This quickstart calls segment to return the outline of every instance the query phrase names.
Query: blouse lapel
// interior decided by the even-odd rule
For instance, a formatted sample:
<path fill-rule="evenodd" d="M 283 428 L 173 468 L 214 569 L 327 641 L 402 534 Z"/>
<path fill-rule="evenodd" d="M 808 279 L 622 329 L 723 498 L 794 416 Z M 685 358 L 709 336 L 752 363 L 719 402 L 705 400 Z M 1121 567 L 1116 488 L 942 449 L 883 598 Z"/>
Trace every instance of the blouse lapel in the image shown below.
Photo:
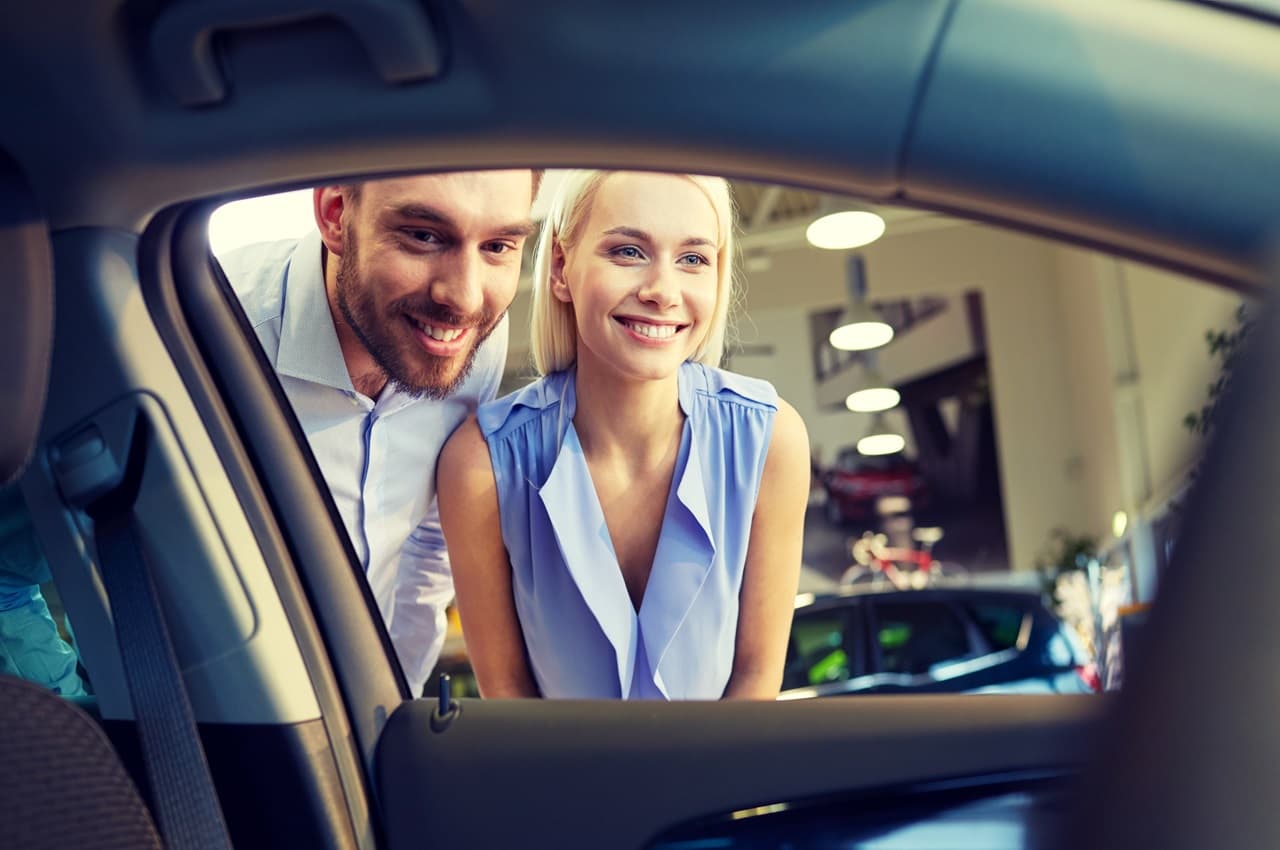
<path fill-rule="evenodd" d="M 680 372 L 680 403 L 686 417 L 677 467 L 680 477 L 675 489 L 675 499 L 669 499 L 659 543 L 640 612 L 640 625 L 655 684 L 665 697 L 670 698 L 671 675 L 664 676 L 664 658 L 677 633 L 686 622 L 710 571 L 716 552 L 699 444 L 693 424 L 697 369 L 686 364 Z M 667 674 L 675 673 L 667 664 Z"/>
<path fill-rule="evenodd" d="M 580 593 L 615 652 L 621 698 L 630 695 L 635 664 L 638 625 L 633 607 L 620 571 L 607 526 L 575 429 L 570 423 L 566 429 L 556 461 L 545 483 L 537 491 L 550 520 L 562 558 Z"/>

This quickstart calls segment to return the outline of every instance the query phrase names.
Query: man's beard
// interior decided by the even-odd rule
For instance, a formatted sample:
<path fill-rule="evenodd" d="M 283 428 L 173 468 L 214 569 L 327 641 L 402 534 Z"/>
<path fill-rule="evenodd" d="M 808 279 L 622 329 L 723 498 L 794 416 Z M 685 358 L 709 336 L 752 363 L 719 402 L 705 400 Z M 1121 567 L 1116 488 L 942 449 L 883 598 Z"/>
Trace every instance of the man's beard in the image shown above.
<path fill-rule="evenodd" d="M 345 321 L 395 389 L 416 398 L 444 399 L 454 393 L 469 377 L 479 347 L 497 325 L 503 314 L 495 317 L 485 312 L 465 317 L 435 302 L 426 295 L 408 295 L 389 303 L 381 317 L 374 301 L 371 286 L 360 277 L 354 230 L 349 228 L 343 235 L 343 252 L 339 258 L 335 278 L 337 302 Z M 434 356 L 425 351 L 415 339 L 402 340 L 412 334 L 408 320 L 410 315 L 420 320 L 445 326 L 468 328 L 473 339 L 469 350 L 449 357 Z M 406 328 L 402 335 L 393 330 L 401 325 Z"/>

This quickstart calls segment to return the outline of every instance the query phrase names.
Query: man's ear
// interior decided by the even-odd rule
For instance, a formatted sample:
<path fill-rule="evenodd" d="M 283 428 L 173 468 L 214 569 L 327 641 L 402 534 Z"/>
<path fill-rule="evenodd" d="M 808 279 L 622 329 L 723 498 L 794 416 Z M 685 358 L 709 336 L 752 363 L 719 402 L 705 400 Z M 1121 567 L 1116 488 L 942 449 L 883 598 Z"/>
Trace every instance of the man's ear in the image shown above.
<path fill-rule="evenodd" d="M 564 276 L 566 257 L 562 243 L 558 239 L 552 238 L 552 253 L 549 273 L 552 296 L 565 303 L 572 303 L 572 295 Z"/>
<path fill-rule="evenodd" d="M 316 222 L 323 242 L 328 251 L 336 256 L 341 256 L 343 248 L 343 237 L 347 220 L 343 213 L 350 213 L 352 199 L 346 186 L 327 186 L 314 189 L 313 203 Z"/>

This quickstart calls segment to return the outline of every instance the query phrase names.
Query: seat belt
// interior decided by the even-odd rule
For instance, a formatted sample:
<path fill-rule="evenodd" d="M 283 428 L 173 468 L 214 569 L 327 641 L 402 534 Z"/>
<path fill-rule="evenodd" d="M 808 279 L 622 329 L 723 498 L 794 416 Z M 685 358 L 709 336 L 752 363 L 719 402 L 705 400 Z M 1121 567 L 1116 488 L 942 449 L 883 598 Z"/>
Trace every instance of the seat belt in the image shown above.
<path fill-rule="evenodd" d="M 231 850 L 231 844 L 182 675 L 135 523 L 134 510 L 146 463 L 148 422 L 146 415 L 137 410 L 121 475 L 116 471 L 117 484 L 104 493 L 98 489 L 86 509 L 94 524 L 99 567 L 109 602 L 160 833 L 168 850 Z"/>

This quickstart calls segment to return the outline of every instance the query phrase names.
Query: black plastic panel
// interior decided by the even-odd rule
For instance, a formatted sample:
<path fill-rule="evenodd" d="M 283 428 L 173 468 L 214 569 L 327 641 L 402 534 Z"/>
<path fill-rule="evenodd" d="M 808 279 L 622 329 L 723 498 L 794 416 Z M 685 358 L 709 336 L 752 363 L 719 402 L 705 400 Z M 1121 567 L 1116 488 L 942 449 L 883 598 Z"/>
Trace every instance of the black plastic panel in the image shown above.
<path fill-rule="evenodd" d="M 1086 757 L 1087 734 L 1107 703 L 1096 697 L 949 697 L 913 696 L 768 703 L 680 703 L 462 700 L 460 714 L 441 733 L 432 730 L 432 701 L 405 703 L 388 721 L 378 751 L 377 782 L 388 848 L 419 848 L 427 835 L 437 847 L 550 847 L 587 850 L 640 848 L 670 827 L 711 815 L 835 793 L 860 793 L 957 777 L 1073 767 Z"/>
<path fill-rule="evenodd" d="M 980 777 L 887 789 L 874 793 L 778 805 L 730 813 L 722 817 L 679 827 L 659 837 L 647 850 L 935 850 L 1028 850 L 1045 846 L 1048 837 L 1060 833 L 1072 777 L 1032 774 Z"/>

